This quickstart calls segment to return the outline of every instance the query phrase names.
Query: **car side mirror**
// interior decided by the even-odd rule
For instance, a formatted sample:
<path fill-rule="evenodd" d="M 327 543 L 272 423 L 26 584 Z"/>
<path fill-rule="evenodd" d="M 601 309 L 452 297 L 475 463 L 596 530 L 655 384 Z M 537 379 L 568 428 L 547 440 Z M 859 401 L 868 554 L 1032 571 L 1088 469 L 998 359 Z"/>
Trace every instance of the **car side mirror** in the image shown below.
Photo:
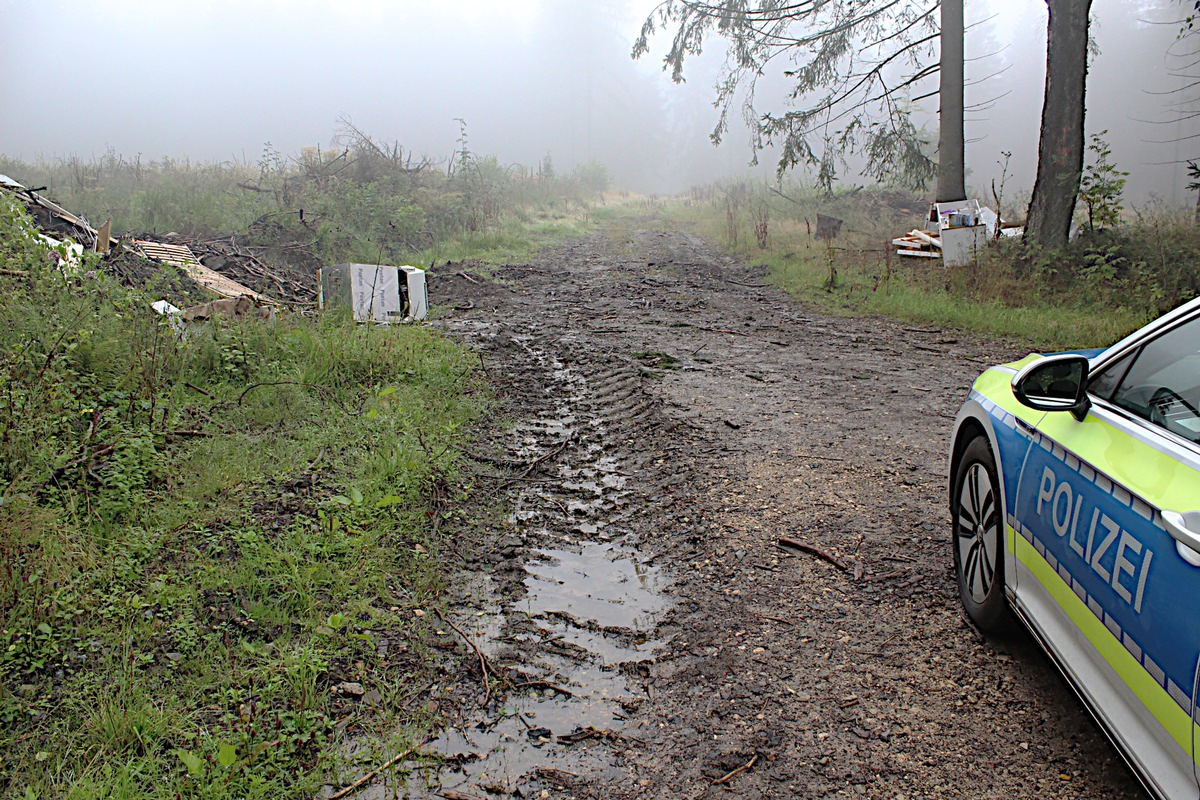
<path fill-rule="evenodd" d="M 1089 371 L 1089 359 L 1075 353 L 1049 356 L 1034 362 L 1022 369 L 1012 380 L 1012 389 L 1019 402 L 1028 407 L 1043 411 L 1070 411 L 1080 422 L 1086 416 L 1091 404 L 1087 394 L 1087 386 Z"/>

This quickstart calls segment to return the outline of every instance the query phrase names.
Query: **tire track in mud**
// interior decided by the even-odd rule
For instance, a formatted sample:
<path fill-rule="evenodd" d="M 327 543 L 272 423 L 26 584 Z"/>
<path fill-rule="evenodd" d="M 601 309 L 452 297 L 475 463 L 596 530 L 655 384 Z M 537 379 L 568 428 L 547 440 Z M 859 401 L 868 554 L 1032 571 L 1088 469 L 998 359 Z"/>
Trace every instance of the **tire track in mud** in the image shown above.
<path fill-rule="evenodd" d="M 428 779 L 418 791 L 523 795 L 540 787 L 572 782 L 582 773 L 618 781 L 620 773 L 612 764 L 611 742 L 618 740 L 624 723 L 645 699 L 646 665 L 664 645 L 653 634 L 670 606 L 667 578 L 642 547 L 643 506 L 686 478 L 687 470 L 671 469 L 669 480 L 656 480 L 650 452 L 637 447 L 648 431 L 664 423 L 659 402 L 645 391 L 643 370 L 637 362 L 591 346 L 582 347 L 542 328 L 519 333 L 506 324 L 477 326 L 468 324 L 450 327 L 482 349 L 492 374 L 502 374 L 510 405 L 531 412 L 516 422 L 503 441 L 505 463 L 538 465 L 537 471 L 521 470 L 508 497 L 511 508 L 500 543 L 510 558 L 491 574 L 477 574 L 466 588 L 468 599 L 455 615 L 510 685 L 502 703 L 465 713 L 446 727 L 424 750 L 442 755 L 451 767 Z"/>
<path fill-rule="evenodd" d="M 1028 641 L 982 642 L 962 622 L 950 569 L 943 452 L 955 409 L 981 367 L 1021 355 L 1013 345 L 875 319 L 834 319 L 801 307 L 761 282 L 762 271 L 715 253 L 694 235 L 637 230 L 619 237 L 591 236 L 548 251 L 536 264 L 501 268 L 494 279 L 460 279 L 464 264 L 431 273 L 431 297 L 451 308 L 437 324 L 479 350 L 487 374 L 517 422 L 495 449 L 508 465 L 510 517 L 479 550 L 453 615 L 510 681 L 508 694 L 483 708 L 479 696 L 445 709 L 446 729 L 435 747 L 450 758 L 445 769 L 408 789 L 412 797 L 680 798 L 849 796 L 891 798 L 993 797 L 1142 798 L 1134 781 L 1053 670 Z M 778 536 L 793 535 L 844 560 L 846 573 L 812 556 L 780 551 Z"/>

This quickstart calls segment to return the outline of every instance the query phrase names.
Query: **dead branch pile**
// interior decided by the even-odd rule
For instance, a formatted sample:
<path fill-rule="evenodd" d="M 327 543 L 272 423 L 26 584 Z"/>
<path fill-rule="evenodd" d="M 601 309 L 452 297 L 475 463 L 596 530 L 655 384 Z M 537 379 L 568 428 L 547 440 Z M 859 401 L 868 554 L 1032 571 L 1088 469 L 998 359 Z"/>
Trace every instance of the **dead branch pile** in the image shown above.
<path fill-rule="evenodd" d="M 313 251 L 302 245 L 277 244 L 273 245 L 257 245 L 240 242 L 236 235 L 222 238 L 188 241 L 189 246 L 205 266 L 260 293 L 279 300 L 290 306 L 314 306 L 317 299 L 316 272 L 321 263 Z"/>

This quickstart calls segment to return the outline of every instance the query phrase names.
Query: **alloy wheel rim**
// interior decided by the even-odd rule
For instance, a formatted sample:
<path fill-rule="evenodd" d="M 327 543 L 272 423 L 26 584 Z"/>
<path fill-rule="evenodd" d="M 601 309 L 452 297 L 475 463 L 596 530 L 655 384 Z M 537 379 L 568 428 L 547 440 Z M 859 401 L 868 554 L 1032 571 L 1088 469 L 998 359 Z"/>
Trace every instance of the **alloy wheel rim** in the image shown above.
<path fill-rule="evenodd" d="M 999 542 L 998 529 L 999 519 L 996 495 L 990 476 L 983 464 L 977 462 L 970 465 L 960 489 L 956 527 L 958 563 L 960 578 L 970 597 L 977 603 L 982 603 L 991 591 L 997 573 Z"/>

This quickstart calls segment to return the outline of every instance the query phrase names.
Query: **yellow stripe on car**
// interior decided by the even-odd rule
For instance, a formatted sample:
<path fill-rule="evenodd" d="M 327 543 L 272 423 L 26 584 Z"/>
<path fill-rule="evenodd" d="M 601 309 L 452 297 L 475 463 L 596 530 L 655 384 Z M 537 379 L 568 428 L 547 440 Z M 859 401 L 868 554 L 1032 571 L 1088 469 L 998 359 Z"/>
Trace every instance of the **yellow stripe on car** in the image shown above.
<path fill-rule="evenodd" d="M 1192 748 L 1192 735 L 1189 716 L 1132 656 L 1027 540 L 1015 532 L 1009 527 L 1010 541 L 1016 541 L 1016 556 L 1040 582 L 1123 681 L 1137 696 L 1177 743 L 1188 753 Z"/>

